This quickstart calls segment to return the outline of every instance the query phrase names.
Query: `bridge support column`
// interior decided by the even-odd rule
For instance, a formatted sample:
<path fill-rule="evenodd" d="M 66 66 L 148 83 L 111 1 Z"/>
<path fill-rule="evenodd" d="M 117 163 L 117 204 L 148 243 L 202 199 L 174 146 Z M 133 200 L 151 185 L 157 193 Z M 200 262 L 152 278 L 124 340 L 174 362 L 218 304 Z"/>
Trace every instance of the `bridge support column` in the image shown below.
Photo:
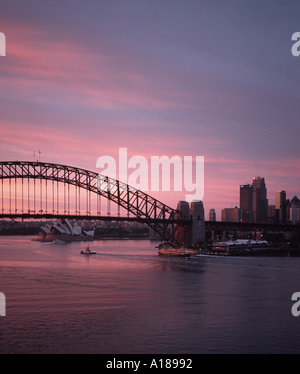
<path fill-rule="evenodd" d="M 178 225 L 177 224 L 176 229 L 175 237 L 178 242 L 180 242 L 183 247 L 188 247 L 190 244 L 190 227 L 188 226 L 182 225 Z M 189 218 L 189 206 L 188 202 L 184 201 L 179 201 L 177 207 L 177 209 L 180 213 L 180 217 L 176 217 L 178 218 L 187 219 Z"/>
<path fill-rule="evenodd" d="M 204 211 L 203 202 L 199 200 L 190 203 L 190 205 L 185 201 L 180 201 L 177 206 L 177 210 L 180 212 L 182 220 L 183 219 L 191 218 L 192 222 L 191 225 L 185 226 L 181 225 L 177 225 L 176 230 L 176 240 L 181 243 L 182 246 L 186 247 L 195 246 L 205 241 L 205 228 Z"/>
<path fill-rule="evenodd" d="M 191 236 L 191 245 L 194 246 L 198 244 L 203 243 L 205 240 L 205 226 L 204 213 L 204 209 L 203 202 L 201 201 L 194 201 L 190 203 L 190 215 L 192 219 L 191 233 L 190 238 Z"/>

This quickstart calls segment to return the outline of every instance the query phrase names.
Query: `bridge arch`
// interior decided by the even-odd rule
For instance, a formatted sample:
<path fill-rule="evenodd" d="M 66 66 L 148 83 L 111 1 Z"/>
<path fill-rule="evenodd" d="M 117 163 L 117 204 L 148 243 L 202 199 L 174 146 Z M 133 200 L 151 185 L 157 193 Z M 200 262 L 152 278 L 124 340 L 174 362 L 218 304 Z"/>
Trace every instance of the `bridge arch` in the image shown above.
<path fill-rule="evenodd" d="M 180 244 L 175 236 L 176 225 L 180 223 L 180 212 L 166 205 L 149 195 L 129 185 L 117 180 L 98 173 L 80 168 L 59 164 L 48 163 L 36 161 L 35 162 L 23 161 L 5 161 L 0 163 L 0 178 L 2 181 L 2 211 L 3 209 L 3 180 L 27 179 L 53 181 L 59 182 L 89 191 L 94 194 L 100 195 L 112 202 L 123 208 L 139 220 L 145 223 L 156 232 L 159 234 L 162 239 L 174 246 L 178 246 Z M 53 218 L 58 215 L 53 214 Z"/>

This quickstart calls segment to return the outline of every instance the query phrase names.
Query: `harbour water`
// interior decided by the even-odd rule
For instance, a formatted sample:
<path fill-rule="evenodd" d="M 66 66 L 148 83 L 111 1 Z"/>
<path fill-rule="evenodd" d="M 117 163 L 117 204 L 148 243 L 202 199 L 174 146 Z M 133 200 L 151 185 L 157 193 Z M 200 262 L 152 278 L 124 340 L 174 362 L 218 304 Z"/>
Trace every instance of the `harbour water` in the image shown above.
<path fill-rule="evenodd" d="M 238 353 L 300 353 L 300 317 L 294 317 L 291 312 L 292 303 L 291 297 L 294 292 L 300 291 L 300 257 L 212 257 L 166 258 L 157 255 L 156 243 L 146 240 L 107 240 L 90 242 L 90 248 L 98 254 L 86 256 L 79 253 L 88 245 L 83 242 L 74 242 L 65 244 L 33 242 L 29 236 L 1 236 L 0 241 L 0 291 L 6 296 L 6 317 L 0 317 L 0 353 L 38 353 L 159 354 Z"/>

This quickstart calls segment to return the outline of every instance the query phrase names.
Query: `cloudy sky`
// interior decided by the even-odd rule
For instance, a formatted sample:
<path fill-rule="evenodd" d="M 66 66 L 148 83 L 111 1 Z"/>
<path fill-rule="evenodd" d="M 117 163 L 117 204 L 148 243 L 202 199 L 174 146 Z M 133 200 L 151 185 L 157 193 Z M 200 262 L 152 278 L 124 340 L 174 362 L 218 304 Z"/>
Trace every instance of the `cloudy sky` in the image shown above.
<path fill-rule="evenodd" d="M 289 198 L 300 193 L 300 122 L 299 118 L 300 88 L 300 58 L 291 54 L 291 35 L 300 29 L 300 1 L 182 0 L 17 0 L 0 0 L 0 31 L 6 35 L 6 57 L 0 57 L 0 160 L 33 160 L 35 152 L 41 151 L 41 160 L 81 167 L 96 171 L 96 161 L 102 154 L 117 157 L 120 146 L 128 148 L 128 156 L 141 155 L 149 159 L 153 155 L 205 156 L 205 185 L 204 200 L 206 212 L 211 208 L 219 209 L 239 204 L 239 185 L 251 181 L 254 176 L 265 176 L 270 204 L 274 202 L 275 191 L 285 189 Z M 156 197 L 174 207 L 183 196 L 178 193 L 152 193 Z"/>

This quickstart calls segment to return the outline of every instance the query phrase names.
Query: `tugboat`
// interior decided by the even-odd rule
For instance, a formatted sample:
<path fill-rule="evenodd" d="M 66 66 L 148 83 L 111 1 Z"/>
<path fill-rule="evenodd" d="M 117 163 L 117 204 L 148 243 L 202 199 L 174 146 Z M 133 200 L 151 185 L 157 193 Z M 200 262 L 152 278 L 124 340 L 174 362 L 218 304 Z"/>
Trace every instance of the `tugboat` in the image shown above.
<path fill-rule="evenodd" d="M 92 254 L 96 254 L 96 252 L 92 252 L 89 248 L 89 245 L 86 249 L 81 251 L 81 254 L 89 255 Z"/>

